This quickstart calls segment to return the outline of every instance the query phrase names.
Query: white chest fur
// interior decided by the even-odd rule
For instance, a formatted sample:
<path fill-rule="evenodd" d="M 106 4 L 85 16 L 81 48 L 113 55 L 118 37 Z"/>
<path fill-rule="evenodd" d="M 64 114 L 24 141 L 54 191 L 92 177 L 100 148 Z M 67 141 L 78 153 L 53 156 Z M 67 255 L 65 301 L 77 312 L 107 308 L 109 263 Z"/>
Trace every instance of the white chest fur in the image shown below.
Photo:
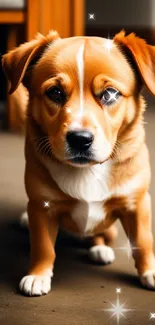
<path fill-rule="evenodd" d="M 79 201 L 81 202 L 77 203 L 72 213 L 72 217 L 74 221 L 78 224 L 78 226 L 82 233 L 84 233 L 93 230 L 96 225 L 103 220 L 104 220 L 105 216 L 104 207 L 103 202 L 98 202 L 100 201 L 94 202 L 88 202 L 90 203 Z"/>
<path fill-rule="evenodd" d="M 59 164 L 52 161 L 44 162 L 49 171 L 52 177 L 58 185 L 63 192 L 79 201 L 76 205 L 72 213 L 72 217 L 76 222 L 82 232 L 86 232 L 92 230 L 99 222 L 105 218 L 104 201 L 114 195 L 128 195 L 132 193 L 141 186 L 142 180 L 141 175 L 137 175 L 132 178 L 124 184 L 124 182 L 120 184 L 113 186 L 112 191 L 110 186 L 111 180 L 111 175 L 112 161 L 110 160 L 100 165 L 100 164 L 84 168 L 76 168 Z"/>
<path fill-rule="evenodd" d="M 84 168 L 77 168 L 65 165 L 61 165 L 55 162 L 49 162 L 48 160 L 45 164 L 49 171 L 52 177 L 58 185 L 61 190 L 68 195 L 72 197 L 81 201 L 89 202 L 98 201 L 102 201 L 106 199 L 109 195 L 109 191 L 108 180 L 110 176 L 111 165 L 111 161 L 106 162 L 100 166 L 100 164 Z"/>
<path fill-rule="evenodd" d="M 60 165 L 54 162 L 46 162 L 46 166 L 48 169 L 51 175 L 58 185 L 61 190 L 68 195 L 74 198 L 79 200 L 74 209 L 72 215 L 72 217 L 79 227 L 82 232 L 87 232 L 94 228 L 99 222 L 105 218 L 105 214 L 104 210 L 103 201 L 108 198 L 109 194 L 109 189 L 108 182 L 109 174 L 111 167 L 111 160 L 101 165 L 97 165 L 86 168 L 76 168 L 68 166 Z"/>

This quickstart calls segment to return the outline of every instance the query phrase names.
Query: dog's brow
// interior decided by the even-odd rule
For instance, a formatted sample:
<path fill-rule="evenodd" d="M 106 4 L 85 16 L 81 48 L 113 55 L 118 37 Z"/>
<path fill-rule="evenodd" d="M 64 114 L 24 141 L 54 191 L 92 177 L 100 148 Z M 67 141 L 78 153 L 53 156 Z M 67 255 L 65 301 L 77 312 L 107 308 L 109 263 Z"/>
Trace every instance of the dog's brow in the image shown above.
<path fill-rule="evenodd" d="M 84 82 L 84 42 L 80 47 L 78 52 L 76 56 L 77 67 L 78 73 L 79 82 L 80 96 L 80 113 L 82 116 L 84 105 L 84 98 L 83 94 L 84 92 L 83 93 L 84 88 L 83 90 Z"/>

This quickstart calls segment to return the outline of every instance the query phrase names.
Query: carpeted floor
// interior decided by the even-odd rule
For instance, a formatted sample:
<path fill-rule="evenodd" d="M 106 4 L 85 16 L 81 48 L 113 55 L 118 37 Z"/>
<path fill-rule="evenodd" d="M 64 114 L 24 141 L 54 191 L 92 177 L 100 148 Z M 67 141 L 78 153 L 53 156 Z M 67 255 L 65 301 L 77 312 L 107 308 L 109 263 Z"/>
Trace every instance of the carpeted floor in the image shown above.
<path fill-rule="evenodd" d="M 53 280 L 52 291 L 46 296 L 35 298 L 28 298 L 21 295 L 18 291 L 18 283 L 20 279 L 25 273 L 27 269 L 29 252 L 29 241 L 28 232 L 23 230 L 19 226 L 19 217 L 26 205 L 26 197 L 23 184 L 24 162 L 23 148 L 24 142 L 23 137 L 1 133 L 0 136 L 0 246 L 0 259 L 1 263 L 0 272 L 0 324 L 9 325 L 92 325 L 102 325 L 106 324 L 111 325 L 117 324 L 116 317 L 109 319 L 113 313 L 104 310 L 112 307 L 109 302 L 116 303 L 116 288 L 121 288 L 120 299 L 122 303 L 126 302 L 125 308 L 132 309 L 124 314 L 126 318 L 121 317 L 120 324 L 125 325 L 129 324 L 138 325 L 144 325 L 155 324 L 155 319 L 150 319 L 150 312 L 155 313 L 155 292 L 148 291 L 142 288 L 137 277 L 134 267 L 133 260 L 128 258 L 126 253 L 116 249 L 116 261 L 111 265 L 103 267 L 90 264 L 87 258 L 86 250 L 81 243 L 61 235 L 57 243 L 57 258 L 55 268 L 55 275 Z M 153 211 L 155 214 L 155 199 L 154 195 L 155 189 L 155 112 L 153 107 L 146 113 L 146 119 L 147 141 L 150 149 L 152 169 L 153 176 L 151 190 Z M 120 231 L 119 240 L 116 241 L 115 247 L 123 245 L 127 241 L 121 228 Z M 155 217 L 153 223 L 154 237 L 155 235 Z"/>

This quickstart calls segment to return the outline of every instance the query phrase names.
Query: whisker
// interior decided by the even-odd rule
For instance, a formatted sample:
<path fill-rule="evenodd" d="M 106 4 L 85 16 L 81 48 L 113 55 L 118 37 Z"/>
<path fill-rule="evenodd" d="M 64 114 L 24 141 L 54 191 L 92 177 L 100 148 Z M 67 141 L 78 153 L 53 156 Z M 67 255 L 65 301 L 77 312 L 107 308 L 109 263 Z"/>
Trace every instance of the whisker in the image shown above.
<path fill-rule="evenodd" d="M 37 152 L 38 152 L 40 155 L 46 145 L 49 143 L 48 140 L 49 139 L 44 139 L 40 142 L 39 143 L 36 147 Z"/>
<path fill-rule="evenodd" d="M 46 156 L 48 156 L 48 152 L 49 154 L 50 152 L 51 147 L 50 149 L 50 143 L 47 143 L 45 146 L 43 155 L 44 154 Z"/>
<path fill-rule="evenodd" d="M 39 140 L 36 141 L 36 149 L 39 150 L 40 146 L 41 146 L 47 143 L 47 139 L 42 139 L 41 141 Z"/>
<path fill-rule="evenodd" d="M 47 146 L 45 153 L 45 154 L 47 157 L 51 156 L 51 152 L 50 143 L 49 146 Z"/>
<path fill-rule="evenodd" d="M 45 156 L 45 150 L 47 146 L 47 144 L 45 144 L 41 149 L 40 147 L 40 152 L 39 152 L 41 156 Z"/>

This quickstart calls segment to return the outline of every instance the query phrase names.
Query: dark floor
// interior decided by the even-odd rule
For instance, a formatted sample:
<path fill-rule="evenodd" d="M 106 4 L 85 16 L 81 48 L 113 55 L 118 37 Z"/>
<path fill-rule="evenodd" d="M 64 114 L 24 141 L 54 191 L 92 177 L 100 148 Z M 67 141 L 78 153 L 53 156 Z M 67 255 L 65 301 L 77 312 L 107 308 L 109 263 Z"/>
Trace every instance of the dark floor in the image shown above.
<path fill-rule="evenodd" d="M 86 250 L 81 244 L 68 238 L 60 238 L 57 245 L 57 257 L 55 269 L 55 275 L 53 280 L 52 291 L 46 296 L 35 298 L 28 298 L 21 295 L 17 289 L 19 280 L 25 273 L 27 269 L 29 252 L 29 247 L 28 232 L 21 229 L 18 224 L 20 213 L 25 209 L 26 199 L 23 182 L 24 160 L 23 149 L 24 139 L 18 136 L 6 134 L 0 134 L 0 153 L 1 157 L 0 170 L 0 252 L 1 269 L 0 274 L 0 324 L 11 325 L 51 325 L 112 325 L 117 324 L 116 317 L 109 319 L 113 313 L 103 310 L 111 307 L 110 302 L 116 302 L 116 288 L 119 287 L 122 291 L 120 297 L 121 303 L 126 302 L 125 308 L 134 309 L 125 313 L 126 318 L 121 317 L 120 324 L 125 325 L 129 324 L 138 325 L 144 325 L 155 324 L 155 318 L 150 319 L 150 312 L 155 313 L 155 292 L 147 291 L 141 287 L 134 268 L 132 259 L 128 259 L 127 254 L 116 249 L 116 261 L 111 265 L 103 267 L 90 264 L 87 259 Z M 147 113 L 146 116 L 147 141 L 150 149 L 153 175 L 151 188 L 153 212 L 155 212 L 155 201 L 154 197 L 155 183 L 155 113 L 153 105 Z M 120 236 L 114 247 L 122 246 L 127 242 L 123 232 L 120 228 Z M 155 219 L 153 228 L 155 236 Z"/>

